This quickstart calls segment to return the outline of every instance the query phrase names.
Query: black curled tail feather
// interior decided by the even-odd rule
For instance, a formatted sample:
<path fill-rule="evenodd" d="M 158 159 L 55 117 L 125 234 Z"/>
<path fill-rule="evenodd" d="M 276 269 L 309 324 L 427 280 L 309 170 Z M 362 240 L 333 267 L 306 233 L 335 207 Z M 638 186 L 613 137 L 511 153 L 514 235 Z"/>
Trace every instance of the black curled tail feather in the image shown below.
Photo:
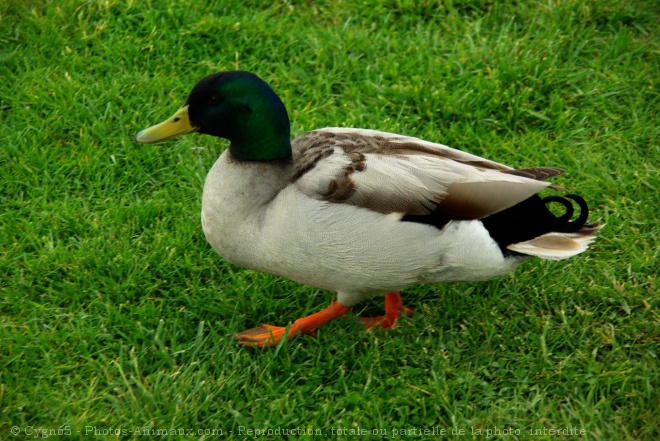
<path fill-rule="evenodd" d="M 479 219 L 505 256 L 525 254 L 510 250 L 507 246 L 531 240 L 549 233 L 571 233 L 576 236 L 591 237 L 601 228 L 598 223 L 586 224 L 589 214 L 589 210 L 587 204 L 583 198 L 577 195 L 570 194 L 563 197 L 559 196 L 550 196 L 543 199 L 539 195 L 534 195 L 513 206 L 484 218 Z M 449 223 L 455 220 L 462 221 L 438 209 L 426 215 L 404 215 L 401 221 L 427 224 L 442 229 Z M 560 203 L 566 211 L 557 217 L 547 206 L 551 203 Z M 575 213 L 574 202 L 580 211 L 577 219 L 571 220 Z"/>
<path fill-rule="evenodd" d="M 589 215 L 589 209 L 585 200 L 579 196 L 574 194 L 570 194 L 563 197 L 557 196 L 549 196 L 541 200 L 547 205 L 548 203 L 555 202 L 559 203 L 564 206 L 566 212 L 562 215 L 556 218 L 556 226 L 552 231 L 569 233 L 570 232 L 578 232 L 585 224 Z M 573 221 L 570 221 L 574 214 L 573 204 L 568 199 L 573 200 L 578 206 L 580 211 L 577 219 Z M 554 216 L 549 210 L 547 211 L 553 216 Z"/>
<path fill-rule="evenodd" d="M 554 232 L 561 233 L 574 233 L 592 235 L 588 230 L 592 227 L 597 230 L 597 224 L 591 225 L 585 224 L 589 215 L 589 209 L 583 198 L 573 194 L 563 196 L 550 196 L 543 199 L 539 196 L 535 195 L 509 208 L 480 220 L 505 255 L 517 254 L 506 248 L 510 245 L 531 240 L 545 234 Z M 558 216 L 552 213 L 548 207 L 549 203 L 560 203 L 566 211 Z M 574 202 L 579 212 L 577 219 L 571 220 L 575 213 Z"/>

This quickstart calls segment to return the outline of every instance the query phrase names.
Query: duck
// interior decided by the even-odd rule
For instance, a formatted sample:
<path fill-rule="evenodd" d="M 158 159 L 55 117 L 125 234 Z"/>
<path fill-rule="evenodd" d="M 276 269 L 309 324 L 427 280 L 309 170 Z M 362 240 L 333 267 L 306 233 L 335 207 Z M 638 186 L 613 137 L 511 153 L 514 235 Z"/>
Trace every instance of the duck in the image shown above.
<path fill-rule="evenodd" d="M 209 171 L 202 191 L 201 226 L 208 243 L 224 260 L 239 266 L 279 276 L 319 289 L 336 292 L 336 299 L 319 312 L 298 319 L 286 326 L 263 324 L 232 335 L 244 346 L 270 347 L 301 334 L 313 335 L 322 325 L 347 313 L 351 307 L 376 296 L 384 296 L 384 315 L 360 319 L 367 329 L 392 329 L 403 315 L 410 316 L 413 312 L 402 303 L 401 291 L 411 285 L 491 280 L 511 272 L 533 257 L 560 261 L 584 252 L 602 227 L 596 222 L 588 223 L 589 207 L 581 196 L 570 194 L 541 197 L 538 193 L 549 188 L 564 193 L 567 189 L 546 181 L 565 172 L 556 167 L 513 168 L 448 146 L 408 136 L 367 129 L 331 127 L 314 130 L 291 140 L 290 120 L 285 106 L 272 87 L 254 73 L 243 71 L 223 71 L 203 77 L 192 89 L 185 103 L 169 118 L 134 135 L 137 143 L 154 143 L 195 132 L 230 141 Z"/>

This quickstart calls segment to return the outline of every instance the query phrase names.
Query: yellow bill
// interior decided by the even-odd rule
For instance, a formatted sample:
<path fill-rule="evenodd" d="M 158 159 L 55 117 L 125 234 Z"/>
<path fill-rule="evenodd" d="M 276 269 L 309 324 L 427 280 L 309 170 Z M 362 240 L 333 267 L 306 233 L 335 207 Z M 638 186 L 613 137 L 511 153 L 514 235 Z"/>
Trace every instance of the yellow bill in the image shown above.
<path fill-rule="evenodd" d="M 166 140 L 173 137 L 189 133 L 198 130 L 198 128 L 192 126 L 189 120 L 188 109 L 187 105 L 180 108 L 172 117 L 161 123 L 143 130 L 136 134 L 135 140 L 140 143 L 154 143 Z"/>

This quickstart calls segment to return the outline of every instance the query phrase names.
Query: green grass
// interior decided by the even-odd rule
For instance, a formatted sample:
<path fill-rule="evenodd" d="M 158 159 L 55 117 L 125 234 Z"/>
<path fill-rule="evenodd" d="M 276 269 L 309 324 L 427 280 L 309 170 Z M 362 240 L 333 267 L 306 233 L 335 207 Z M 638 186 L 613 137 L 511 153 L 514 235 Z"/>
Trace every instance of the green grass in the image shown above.
<path fill-rule="evenodd" d="M 36 1 L 0 1 L 0 439 L 25 439 L 60 429 L 75 439 L 147 439 L 134 433 L 116 434 L 108 430 L 194 430 L 195 435 L 155 436 L 162 439 L 251 439 L 247 429 L 304 428 L 321 431 L 329 439 L 353 439 L 348 429 L 385 430 L 389 440 L 405 429 L 409 439 L 429 439 L 415 430 L 464 430 L 463 439 L 486 439 L 489 430 L 514 430 L 500 439 L 555 439 L 548 430 L 575 427 L 591 440 L 651 440 L 660 437 L 660 300 L 658 296 L 660 177 L 660 56 L 659 15 L 656 1 L 584 0 L 546 1 L 306 1 L 240 2 Z M 294 136 L 324 125 L 373 128 L 440 142 L 514 166 L 559 166 L 569 172 L 555 181 L 586 197 L 592 207 L 591 218 L 608 224 L 588 252 L 566 262 L 531 261 L 510 277 L 486 283 L 421 286 L 408 289 L 403 296 L 416 313 L 391 332 L 365 333 L 355 318 L 361 308 L 319 330 L 317 338 L 302 337 L 265 351 L 240 347 L 226 335 L 265 322 L 283 324 L 326 306 L 333 294 L 229 265 L 210 249 L 199 226 L 200 198 L 205 174 L 227 143 L 195 134 L 158 146 L 135 145 L 132 134 L 172 114 L 198 79 L 214 71 L 237 68 L 254 71 L 271 83 L 289 109 Z M 380 308 L 380 299 L 363 305 L 371 312 Z"/>

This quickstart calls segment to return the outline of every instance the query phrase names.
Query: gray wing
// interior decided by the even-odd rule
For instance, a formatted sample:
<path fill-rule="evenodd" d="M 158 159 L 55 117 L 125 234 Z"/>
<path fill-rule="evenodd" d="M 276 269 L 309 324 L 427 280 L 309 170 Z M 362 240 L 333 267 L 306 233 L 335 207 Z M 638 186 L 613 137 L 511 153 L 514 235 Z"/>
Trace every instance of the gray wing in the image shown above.
<path fill-rule="evenodd" d="M 461 219 L 478 219 L 508 208 L 552 185 L 541 180 L 563 173 L 561 169 L 543 167 L 516 169 L 445 146 L 414 138 L 369 130 L 328 128 L 310 132 L 294 140 L 294 169 L 291 180 L 298 189 L 312 198 L 335 203 L 344 203 L 384 213 L 395 213 L 422 215 L 438 210 Z"/>

